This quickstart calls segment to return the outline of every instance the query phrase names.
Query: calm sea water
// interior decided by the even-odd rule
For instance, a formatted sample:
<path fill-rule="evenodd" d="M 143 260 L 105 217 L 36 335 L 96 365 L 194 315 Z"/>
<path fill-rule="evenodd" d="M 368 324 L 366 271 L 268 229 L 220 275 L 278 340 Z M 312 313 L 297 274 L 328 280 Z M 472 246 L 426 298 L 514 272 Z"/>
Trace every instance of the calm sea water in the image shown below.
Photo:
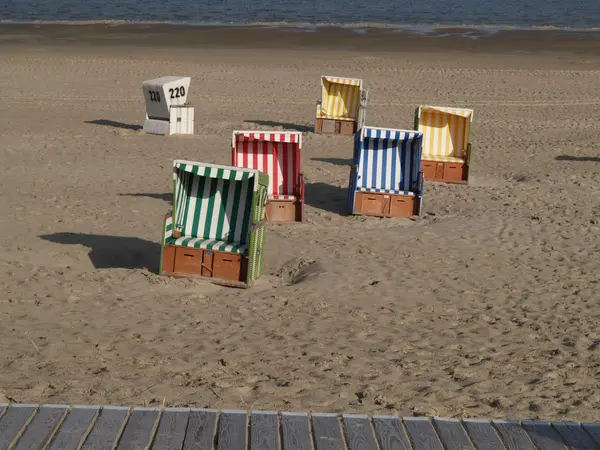
<path fill-rule="evenodd" d="M 239 24 L 264 23 L 321 24 L 419 25 L 477 25 L 526 27 L 593 28 L 600 27 L 600 0 L 369 0 L 365 1 L 351 0 L 0 0 L 0 21 L 145 21 L 176 22 L 192 24 Z"/>

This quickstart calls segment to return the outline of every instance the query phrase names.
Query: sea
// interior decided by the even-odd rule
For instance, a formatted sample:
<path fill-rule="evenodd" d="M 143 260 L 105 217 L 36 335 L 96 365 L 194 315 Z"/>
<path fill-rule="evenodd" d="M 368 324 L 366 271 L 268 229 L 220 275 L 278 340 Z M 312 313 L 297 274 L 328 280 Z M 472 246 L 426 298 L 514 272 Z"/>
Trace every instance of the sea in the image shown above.
<path fill-rule="evenodd" d="M 600 30 L 600 0 L 0 0 L 0 23 L 16 23 L 107 22 L 112 24 L 150 22 L 195 26 L 212 25 L 241 25 L 294 26 L 310 29 L 318 26 L 367 27 L 394 27 L 398 28 L 459 26 L 477 28 Z"/>

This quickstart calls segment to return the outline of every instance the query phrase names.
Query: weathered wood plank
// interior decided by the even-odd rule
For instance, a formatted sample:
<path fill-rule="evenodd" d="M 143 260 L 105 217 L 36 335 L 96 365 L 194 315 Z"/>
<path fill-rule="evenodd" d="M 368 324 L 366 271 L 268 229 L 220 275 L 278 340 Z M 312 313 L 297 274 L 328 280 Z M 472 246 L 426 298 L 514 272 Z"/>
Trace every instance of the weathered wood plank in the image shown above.
<path fill-rule="evenodd" d="M 381 450 L 412 450 L 410 440 L 402 423 L 398 417 L 374 416 L 372 421 Z"/>
<path fill-rule="evenodd" d="M 189 415 L 183 450 L 213 450 L 216 430 L 217 416 L 216 410 L 200 409 L 191 409 Z"/>
<path fill-rule="evenodd" d="M 128 421 L 119 440 L 117 450 L 145 450 L 151 443 L 154 432 L 154 427 L 160 411 L 156 408 L 135 408 L 131 413 Z"/>
<path fill-rule="evenodd" d="M 98 450 L 111 449 L 120 435 L 122 429 L 128 416 L 129 408 L 124 407 L 104 406 L 100 412 L 99 415 L 85 441 L 81 449 L 90 450 Z"/>
<path fill-rule="evenodd" d="M 309 418 L 307 413 L 282 413 L 281 421 L 282 441 L 282 450 L 313 450 L 312 441 L 309 426 Z"/>
<path fill-rule="evenodd" d="M 27 422 L 36 412 L 38 405 L 22 404 L 18 405 L 10 405 L 4 414 L 0 419 L 0 449 L 6 449 L 17 436 L 23 427 Z"/>
<path fill-rule="evenodd" d="M 407 417 L 402 419 L 415 450 L 443 450 L 443 447 L 435 429 L 429 419 L 424 417 Z"/>
<path fill-rule="evenodd" d="M 463 423 L 468 433 L 471 440 L 478 449 L 501 450 L 505 450 L 505 448 L 500 437 L 489 420 L 465 419 L 464 418 Z"/>
<path fill-rule="evenodd" d="M 349 450 L 379 450 L 374 437 L 374 432 L 367 415 L 356 415 L 348 414 L 342 416 L 342 422 L 347 444 Z"/>
<path fill-rule="evenodd" d="M 337 415 L 333 414 L 326 414 L 316 413 L 311 416 L 313 434 L 316 450 L 344 450 L 345 448 L 341 432 L 339 419 Z"/>
<path fill-rule="evenodd" d="M 190 409 L 188 408 L 169 408 L 162 413 L 157 431 L 152 446 L 153 449 L 159 450 L 180 450 L 184 442 Z"/>
<path fill-rule="evenodd" d="M 244 411 L 222 411 L 219 417 L 218 436 L 218 450 L 246 450 L 247 446 L 248 433 L 247 420 L 247 413 Z"/>
<path fill-rule="evenodd" d="M 266 411 L 264 412 L 253 411 L 251 414 L 250 431 L 250 450 L 279 450 L 278 416 L 277 412 Z"/>
<path fill-rule="evenodd" d="M 14 449 L 15 450 L 29 450 L 41 448 L 51 436 L 56 427 L 68 410 L 67 405 L 42 405 L 33 419 L 26 428 Z"/>
<path fill-rule="evenodd" d="M 492 422 L 503 440 L 508 450 L 536 450 L 536 448 L 525 430 L 521 426 L 519 421 L 511 421 L 493 420 Z"/>
<path fill-rule="evenodd" d="M 572 422 L 553 422 L 552 425 L 560 434 L 569 447 L 573 450 L 596 450 L 597 448 L 593 440 L 578 423 Z"/>
<path fill-rule="evenodd" d="M 88 429 L 99 413 L 99 406 L 94 406 L 76 405 L 71 410 L 66 417 L 55 435 L 49 450 L 76 450 L 78 446 Z"/>
<path fill-rule="evenodd" d="M 474 449 L 473 445 L 468 436 L 468 435 L 460 421 L 456 419 L 450 419 L 434 417 L 434 425 L 443 444 L 447 450 L 472 450 Z"/>
<path fill-rule="evenodd" d="M 600 423 L 591 423 L 587 422 L 581 424 L 582 426 L 586 431 L 595 441 L 598 445 L 600 448 Z"/>
<path fill-rule="evenodd" d="M 522 426 L 527 432 L 529 436 L 539 450 L 564 450 L 566 447 L 560 435 L 548 422 L 536 421 L 531 421 L 527 420 L 522 422 Z"/>

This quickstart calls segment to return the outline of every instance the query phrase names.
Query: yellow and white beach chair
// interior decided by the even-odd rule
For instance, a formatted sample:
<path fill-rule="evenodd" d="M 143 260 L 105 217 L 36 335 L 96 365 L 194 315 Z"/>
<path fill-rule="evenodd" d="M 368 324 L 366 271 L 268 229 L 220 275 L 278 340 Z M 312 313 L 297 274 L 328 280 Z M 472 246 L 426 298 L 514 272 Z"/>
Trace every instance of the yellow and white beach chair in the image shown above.
<path fill-rule="evenodd" d="M 368 91 L 363 85 L 363 79 L 347 78 L 323 75 L 321 78 L 322 92 L 321 100 L 317 102 L 317 107 L 315 125 L 315 133 L 327 133 L 351 135 L 360 130 L 365 121 L 365 114 L 368 97 Z"/>
<path fill-rule="evenodd" d="M 422 169 L 426 180 L 431 181 L 440 181 L 452 183 L 468 183 L 471 150 L 470 135 L 473 113 L 473 109 L 421 105 L 417 109 L 415 115 L 415 129 L 423 133 Z"/>

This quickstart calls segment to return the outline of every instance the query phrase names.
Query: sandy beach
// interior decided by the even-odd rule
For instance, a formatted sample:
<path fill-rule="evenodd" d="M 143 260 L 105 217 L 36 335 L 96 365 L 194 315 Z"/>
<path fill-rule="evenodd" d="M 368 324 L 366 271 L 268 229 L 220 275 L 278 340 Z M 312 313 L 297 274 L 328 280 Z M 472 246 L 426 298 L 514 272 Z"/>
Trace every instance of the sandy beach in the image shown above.
<path fill-rule="evenodd" d="M 206 28 L 155 26 L 22 26 L 0 26 L 0 291 L 0 401 L 187 406 L 242 409 L 563 420 L 600 421 L 600 238 L 600 89 L 600 40 L 581 33 L 509 31 L 474 39 L 460 35 L 465 30 L 445 30 L 452 36 L 417 36 L 385 30 L 326 30 L 315 33 L 258 27 Z M 197 281 L 157 276 L 162 218 L 170 207 L 172 161 L 177 158 L 229 165 L 233 129 L 296 129 L 304 132 L 303 166 L 306 182 L 307 222 L 268 227 L 264 276 L 248 291 Z M 420 104 L 474 107 L 472 182 L 468 187 L 428 183 L 421 220 L 352 217 L 344 212 L 352 150 L 351 137 L 315 135 L 312 128 L 321 73 L 363 78 L 370 87 L 367 125 L 412 129 L 414 109 Z M 189 98 L 196 108 L 195 136 L 169 138 L 143 134 L 142 81 L 164 75 L 192 76 Z"/>

